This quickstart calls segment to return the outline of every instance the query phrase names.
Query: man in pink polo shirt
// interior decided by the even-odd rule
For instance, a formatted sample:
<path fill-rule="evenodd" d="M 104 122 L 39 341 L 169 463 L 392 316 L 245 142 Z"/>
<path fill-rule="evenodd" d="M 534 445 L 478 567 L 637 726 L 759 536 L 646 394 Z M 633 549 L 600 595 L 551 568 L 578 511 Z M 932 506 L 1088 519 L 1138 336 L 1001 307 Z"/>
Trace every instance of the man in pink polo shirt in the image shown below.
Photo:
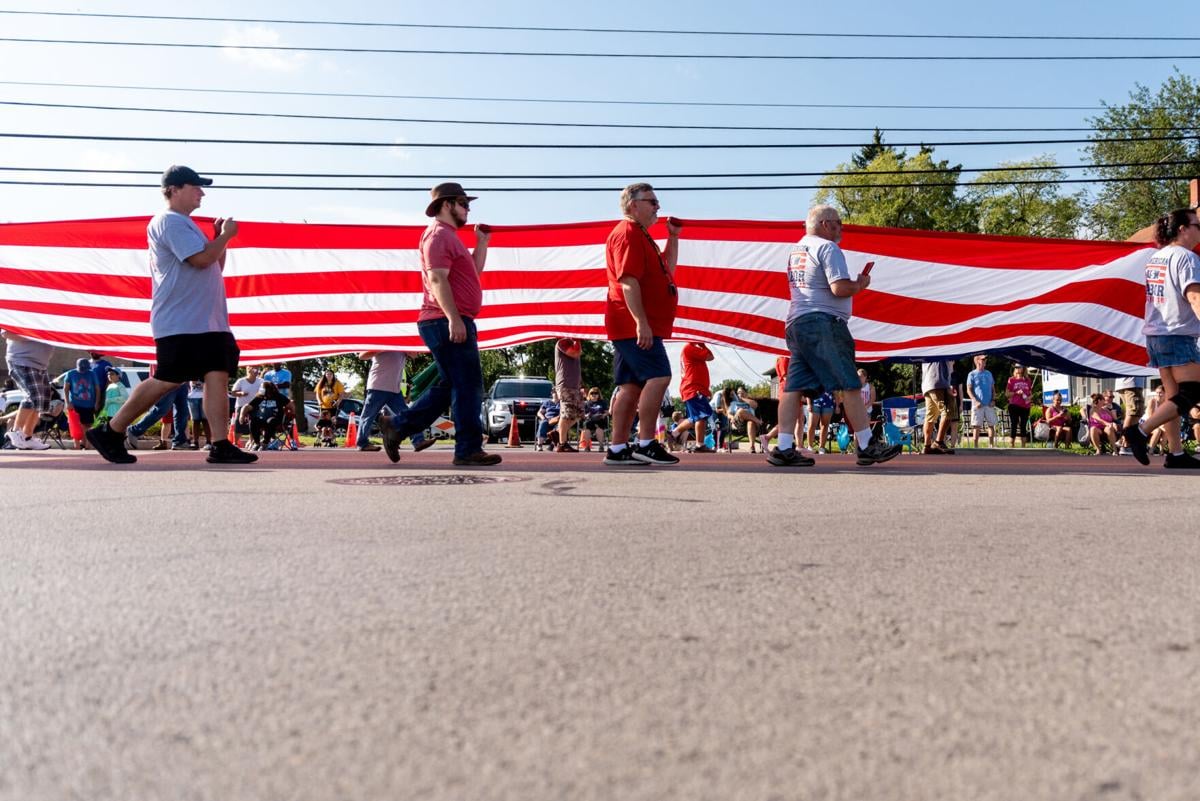
<path fill-rule="evenodd" d="M 485 265 L 489 235 L 484 226 L 475 226 L 476 248 L 472 254 L 459 239 L 458 230 L 466 225 L 471 200 L 459 183 L 441 183 L 431 190 L 432 198 L 425 215 L 434 219 L 419 239 L 424 295 L 418 318 L 418 332 L 437 365 L 439 379 L 406 410 L 378 420 L 385 453 L 392 462 L 398 462 L 400 442 L 428 427 L 449 405 L 456 430 L 454 466 L 489 466 L 502 462 L 498 454 L 487 454 L 481 447 L 483 436 L 480 414 L 483 392 L 483 381 L 474 319 L 480 311 L 483 296 L 479 276 Z"/>

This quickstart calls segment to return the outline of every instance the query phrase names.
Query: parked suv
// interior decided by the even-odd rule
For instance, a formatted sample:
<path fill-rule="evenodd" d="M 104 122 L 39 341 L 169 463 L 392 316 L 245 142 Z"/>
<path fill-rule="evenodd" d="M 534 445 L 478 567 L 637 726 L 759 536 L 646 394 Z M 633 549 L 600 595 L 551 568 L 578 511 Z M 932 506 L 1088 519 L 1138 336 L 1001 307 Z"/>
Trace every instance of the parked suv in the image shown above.
<path fill-rule="evenodd" d="M 551 397 L 554 383 L 545 378 L 535 377 L 500 376 L 486 394 L 483 401 L 482 416 L 483 425 L 489 444 L 508 437 L 513 415 L 516 414 L 519 436 L 525 440 L 534 439 L 537 412 L 543 402 Z"/>

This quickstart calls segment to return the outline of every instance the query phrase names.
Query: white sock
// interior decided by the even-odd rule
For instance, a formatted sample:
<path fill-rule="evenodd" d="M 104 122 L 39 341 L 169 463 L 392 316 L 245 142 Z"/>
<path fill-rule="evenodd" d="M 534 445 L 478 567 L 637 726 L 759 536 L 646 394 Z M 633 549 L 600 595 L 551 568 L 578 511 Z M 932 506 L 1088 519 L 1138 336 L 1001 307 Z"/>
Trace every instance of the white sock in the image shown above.
<path fill-rule="evenodd" d="M 639 437 L 638 443 L 639 447 L 643 448 L 648 447 L 650 443 L 654 441 L 653 439 L 640 439 Z"/>
<path fill-rule="evenodd" d="M 870 429 L 865 429 L 855 433 L 855 439 L 859 448 L 864 450 L 869 446 L 871 439 L 871 433 Z"/>
<path fill-rule="evenodd" d="M 1174 453 L 1174 452 L 1170 455 L 1174 456 L 1183 456 L 1185 452 L 1181 449 L 1178 453 Z"/>
<path fill-rule="evenodd" d="M 794 435 L 782 433 L 778 435 L 778 447 L 780 451 L 785 451 L 794 447 L 795 443 Z"/>
<path fill-rule="evenodd" d="M 610 450 L 614 453 L 618 453 L 622 451 L 626 448 L 626 443 L 621 443 L 619 444 L 614 444 L 610 446 Z"/>

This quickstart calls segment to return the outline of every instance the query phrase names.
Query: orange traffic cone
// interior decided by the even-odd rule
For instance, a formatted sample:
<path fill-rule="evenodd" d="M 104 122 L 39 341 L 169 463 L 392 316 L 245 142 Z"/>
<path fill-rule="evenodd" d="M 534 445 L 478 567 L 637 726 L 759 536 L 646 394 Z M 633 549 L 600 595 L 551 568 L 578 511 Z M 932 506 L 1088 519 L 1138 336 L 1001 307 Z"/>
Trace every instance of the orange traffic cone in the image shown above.
<path fill-rule="evenodd" d="M 345 445 L 346 448 L 353 448 L 357 446 L 358 425 L 355 413 L 350 413 L 347 425 L 347 431 Z"/>
<path fill-rule="evenodd" d="M 580 433 L 579 442 L 579 451 L 590 452 L 592 451 L 592 441 L 590 431 L 585 426 Z"/>
<path fill-rule="evenodd" d="M 235 447 L 241 447 L 241 444 L 237 430 L 236 417 L 231 417 L 227 434 L 227 438 Z"/>
<path fill-rule="evenodd" d="M 291 434 L 291 448 L 295 450 L 303 447 L 299 439 L 299 435 L 297 423 L 294 418 Z"/>
<path fill-rule="evenodd" d="M 508 439 L 507 448 L 519 448 L 523 447 L 520 441 L 516 416 L 513 414 L 511 421 L 510 430 Z"/>

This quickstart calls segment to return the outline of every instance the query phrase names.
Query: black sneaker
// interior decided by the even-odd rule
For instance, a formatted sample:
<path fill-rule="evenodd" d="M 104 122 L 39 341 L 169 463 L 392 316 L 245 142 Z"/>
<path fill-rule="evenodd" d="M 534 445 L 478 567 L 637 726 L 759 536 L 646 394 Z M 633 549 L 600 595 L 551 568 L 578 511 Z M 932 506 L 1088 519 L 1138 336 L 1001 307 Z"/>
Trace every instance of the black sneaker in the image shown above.
<path fill-rule="evenodd" d="M 206 459 L 207 463 L 222 464 L 248 464 L 258 461 L 258 455 L 241 450 L 227 440 L 221 440 L 213 445 Z"/>
<path fill-rule="evenodd" d="M 391 462 L 396 463 L 401 459 L 399 449 L 403 439 L 393 425 L 390 418 L 384 414 L 380 414 L 376 421 L 381 437 L 384 451 Z"/>
<path fill-rule="evenodd" d="M 943 441 L 939 441 L 935 444 L 941 451 L 945 455 L 955 455 L 955 450 Z"/>
<path fill-rule="evenodd" d="M 632 447 L 627 446 L 618 452 L 614 452 L 611 448 L 607 449 L 603 464 L 611 466 L 630 466 L 642 464 L 641 462 L 633 460 L 633 451 Z"/>
<path fill-rule="evenodd" d="M 1185 453 L 1177 455 L 1169 454 L 1165 457 L 1164 463 L 1164 467 L 1170 469 L 1200 469 L 1200 460 Z"/>
<path fill-rule="evenodd" d="M 633 448 L 632 458 L 640 463 L 663 465 L 673 465 L 679 462 L 679 458 L 670 453 L 656 440 L 652 440 L 649 445 L 643 447 L 639 445 Z"/>
<path fill-rule="evenodd" d="M 767 461 L 770 465 L 785 467 L 807 467 L 815 465 L 815 460 L 802 454 L 794 447 L 783 450 L 776 446 L 772 448 L 767 457 Z"/>
<path fill-rule="evenodd" d="M 90 428 L 86 432 L 86 437 L 88 441 L 102 457 L 111 463 L 120 464 L 135 463 L 138 459 L 127 451 L 125 444 L 125 434 L 116 432 L 111 429 L 107 422 L 103 426 Z"/>
<path fill-rule="evenodd" d="M 420 452 L 427 449 L 435 444 L 436 440 L 432 438 L 425 438 L 417 441 L 411 441 L 412 447 L 414 452 Z"/>
<path fill-rule="evenodd" d="M 1149 466 L 1150 462 L 1148 447 L 1148 437 L 1140 429 L 1137 424 L 1135 424 L 1124 429 L 1123 434 L 1126 444 L 1135 458 L 1140 464 Z"/>
<path fill-rule="evenodd" d="M 889 445 L 880 438 L 871 442 L 867 448 L 858 448 L 856 452 L 858 465 L 863 466 L 886 462 L 896 457 L 902 452 L 903 448 L 902 444 Z"/>

